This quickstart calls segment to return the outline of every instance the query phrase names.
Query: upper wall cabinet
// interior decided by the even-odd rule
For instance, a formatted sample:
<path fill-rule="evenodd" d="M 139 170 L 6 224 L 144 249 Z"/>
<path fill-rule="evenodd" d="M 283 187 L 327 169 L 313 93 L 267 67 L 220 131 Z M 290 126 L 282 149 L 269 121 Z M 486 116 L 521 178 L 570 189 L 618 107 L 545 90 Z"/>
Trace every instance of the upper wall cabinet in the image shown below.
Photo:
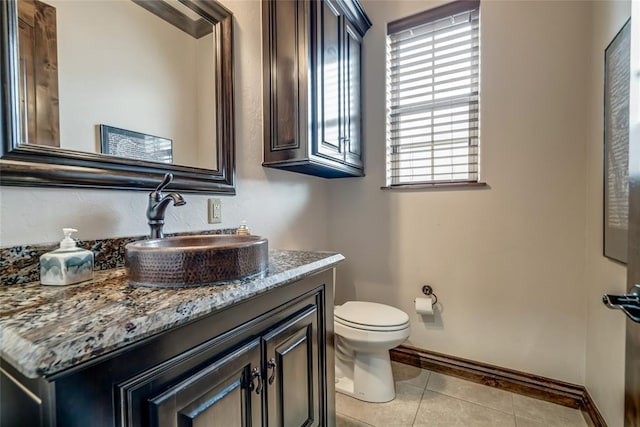
<path fill-rule="evenodd" d="M 264 115 L 264 166 L 329 178 L 363 176 L 361 109 L 361 42 L 371 23 L 357 0 L 289 1 L 263 0 L 263 29 Z"/>

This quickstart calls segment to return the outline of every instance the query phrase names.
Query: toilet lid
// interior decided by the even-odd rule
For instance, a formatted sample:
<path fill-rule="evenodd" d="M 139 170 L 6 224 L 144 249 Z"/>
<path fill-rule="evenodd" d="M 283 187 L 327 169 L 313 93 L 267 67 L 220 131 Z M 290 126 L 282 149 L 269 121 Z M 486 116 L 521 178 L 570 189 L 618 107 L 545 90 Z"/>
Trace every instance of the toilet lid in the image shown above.
<path fill-rule="evenodd" d="M 336 319 L 362 326 L 384 327 L 388 327 L 406 325 L 409 320 L 408 314 L 396 308 L 386 305 L 372 302 L 354 301 L 349 301 L 340 306 L 336 306 L 334 313 Z"/>

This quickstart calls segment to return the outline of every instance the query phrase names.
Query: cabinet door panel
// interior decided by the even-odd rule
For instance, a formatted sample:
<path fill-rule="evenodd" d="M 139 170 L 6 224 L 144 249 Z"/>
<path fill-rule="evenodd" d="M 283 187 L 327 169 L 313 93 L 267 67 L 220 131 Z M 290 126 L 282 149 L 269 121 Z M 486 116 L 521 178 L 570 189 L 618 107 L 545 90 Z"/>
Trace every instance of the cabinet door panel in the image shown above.
<path fill-rule="evenodd" d="M 276 153 L 283 150 L 300 150 L 306 153 L 307 133 L 306 110 L 298 107 L 307 103 L 307 60 L 308 2 L 285 0 L 263 3 L 263 18 L 267 23 L 264 36 L 265 50 L 264 62 L 272 65 L 264 68 L 266 141 L 271 145 L 266 152 L 265 160 L 283 160 L 295 154 Z"/>
<path fill-rule="evenodd" d="M 222 426 L 236 426 L 247 425 L 243 422 L 242 387 L 242 375 L 231 378 L 183 409 L 178 414 L 178 423 L 179 427 L 199 427 Z"/>
<path fill-rule="evenodd" d="M 281 368 L 281 384 L 288 385 L 282 388 L 283 408 L 286 401 L 287 412 L 283 414 L 283 424 L 295 426 L 306 425 L 309 415 L 312 411 L 312 393 L 300 393 L 310 389 L 311 378 L 309 373 L 311 353 L 311 325 L 307 325 L 296 333 L 291 338 L 281 345 L 276 354 L 278 364 Z M 293 387 L 287 384 L 296 384 Z"/>
<path fill-rule="evenodd" d="M 265 351 L 268 362 L 267 366 L 276 366 L 267 369 L 269 379 L 266 385 L 268 421 L 268 426 L 284 426 L 288 427 L 303 426 L 320 426 L 319 415 L 319 395 L 317 329 L 318 325 L 318 312 L 316 306 L 310 306 L 301 313 L 264 337 Z"/>
<path fill-rule="evenodd" d="M 362 40 L 356 31 L 348 21 L 345 21 L 345 41 L 344 45 L 345 49 L 344 80 L 344 96 L 345 100 L 344 104 L 345 110 L 344 116 L 345 152 L 345 162 L 356 167 L 362 167 L 361 110 L 362 112 L 361 93 L 361 48 Z"/>
<path fill-rule="evenodd" d="M 343 19 L 336 5 L 331 1 L 316 2 L 316 10 L 317 16 L 315 22 L 316 27 L 317 51 L 317 67 L 316 71 L 317 79 L 316 93 L 317 97 L 317 145 L 314 149 L 314 154 L 342 160 L 343 156 L 341 148 L 341 118 L 342 104 L 341 83 L 342 51 L 341 44 Z"/>
<path fill-rule="evenodd" d="M 256 339 L 224 357 L 207 366 L 163 393 L 149 400 L 150 425 L 160 427 L 197 427 L 201 426 L 216 427 L 252 426 L 252 421 L 258 426 L 262 417 L 260 397 L 253 391 L 251 374 L 252 368 L 260 366 L 260 341 Z"/>

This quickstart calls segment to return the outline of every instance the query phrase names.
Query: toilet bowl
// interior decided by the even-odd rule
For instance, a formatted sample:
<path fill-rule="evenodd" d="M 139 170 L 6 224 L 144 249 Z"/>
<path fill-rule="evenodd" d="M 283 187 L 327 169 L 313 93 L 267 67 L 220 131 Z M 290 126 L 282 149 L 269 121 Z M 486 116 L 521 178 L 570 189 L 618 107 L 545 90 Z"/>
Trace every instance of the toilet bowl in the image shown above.
<path fill-rule="evenodd" d="M 409 335 L 409 316 L 397 308 L 382 304 L 358 301 L 350 301 L 335 307 L 334 316 L 336 367 L 336 391 L 343 393 L 367 402 L 387 402 L 395 398 L 395 389 L 389 354 L 389 350 L 405 341 Z"/>

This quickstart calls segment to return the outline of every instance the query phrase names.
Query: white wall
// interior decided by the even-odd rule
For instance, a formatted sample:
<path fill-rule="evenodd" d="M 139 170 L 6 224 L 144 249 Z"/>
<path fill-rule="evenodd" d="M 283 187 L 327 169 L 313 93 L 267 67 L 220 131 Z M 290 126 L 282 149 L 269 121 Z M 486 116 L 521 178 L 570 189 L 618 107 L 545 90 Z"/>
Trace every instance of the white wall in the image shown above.
<path fill-rule="evenodd" d="M 600 1 L 593 3 L 593 15 L 591 41 L 591 62 L 588 69 L 590 94 L 588 105 L 587 136 L 587 168 L 586 265 L 585 286 L 587 293 L 586 387 L 610 427 L 622 426 L 624 410 L 625 322 L 625 318 L 622 314 L 607 309 L 601 302 L 602 293 L 622 294 L 626 288 L 626 267 L 602 256 L 603 240 L 602 232 L 603 222 L 603 120 L 604 50 L 624 24 L 630 15 L 630 1 Z"/>
<path fill-rule="evenodd" d="M 363 4 L 374 25 L 365 38 L 363 54 L 364 133 L 367 177 L 330 183 L 331 224 L 331 247 L 347 256 L 347 262 L 338 269 L 337 300 L 355 298 L 392 304 L 410 313 L 412 332 L 408 343 L 422 348 L 529 372 L 584 385 L 586 311 L 584 276 L 586 139 L 585 118 L 590 12 L 589 2 L 486 1 L 481 10 L 482 76 L 481 157 L 482 179 L 490 185 L 490 189 L 393 192 L 379 190 L 384 183 L 385 124 L 385 34 L 387 22 L 437 5 L 432 2 L 398 1 L 391 3 L 372 0 Z M 420 318 L 412 307 L 423 283 L 431 283 L 443 306 L 434 318 Z"/>
<path fill-rule="evenodd" d="M 261 71 L 261 47 L 260 8 L 257 3 L 238 0 L 223 0 L 224 5 L 234 12 L 235 62 L 235 92 L 237 173 L 238 177 L 237 196 L 222 196 L 223 208 L 223 223 L 215 226 L 206 223 L 207 195 L 185 195 L 187 205 L 179 208 L 169 207 L 165 231 L 170 232 L 237 226 L 241 220 L 247 220 L 252 232 L 266 236 L 272 248 L 305 249 L 328 249 L 327 229 L 328 201 L 326 180 L 262 168 L 262 98 Z M 86 239 L 146 234 L 148 230 L 145 216 L 147 192 L 24 188 L 2 186 L 0 190 L 0 246 L 9 246 L 24 243 L 52 242 L 60 239 L 62 227 L 71 226 L 79 229 L 78 238 Z"/>

